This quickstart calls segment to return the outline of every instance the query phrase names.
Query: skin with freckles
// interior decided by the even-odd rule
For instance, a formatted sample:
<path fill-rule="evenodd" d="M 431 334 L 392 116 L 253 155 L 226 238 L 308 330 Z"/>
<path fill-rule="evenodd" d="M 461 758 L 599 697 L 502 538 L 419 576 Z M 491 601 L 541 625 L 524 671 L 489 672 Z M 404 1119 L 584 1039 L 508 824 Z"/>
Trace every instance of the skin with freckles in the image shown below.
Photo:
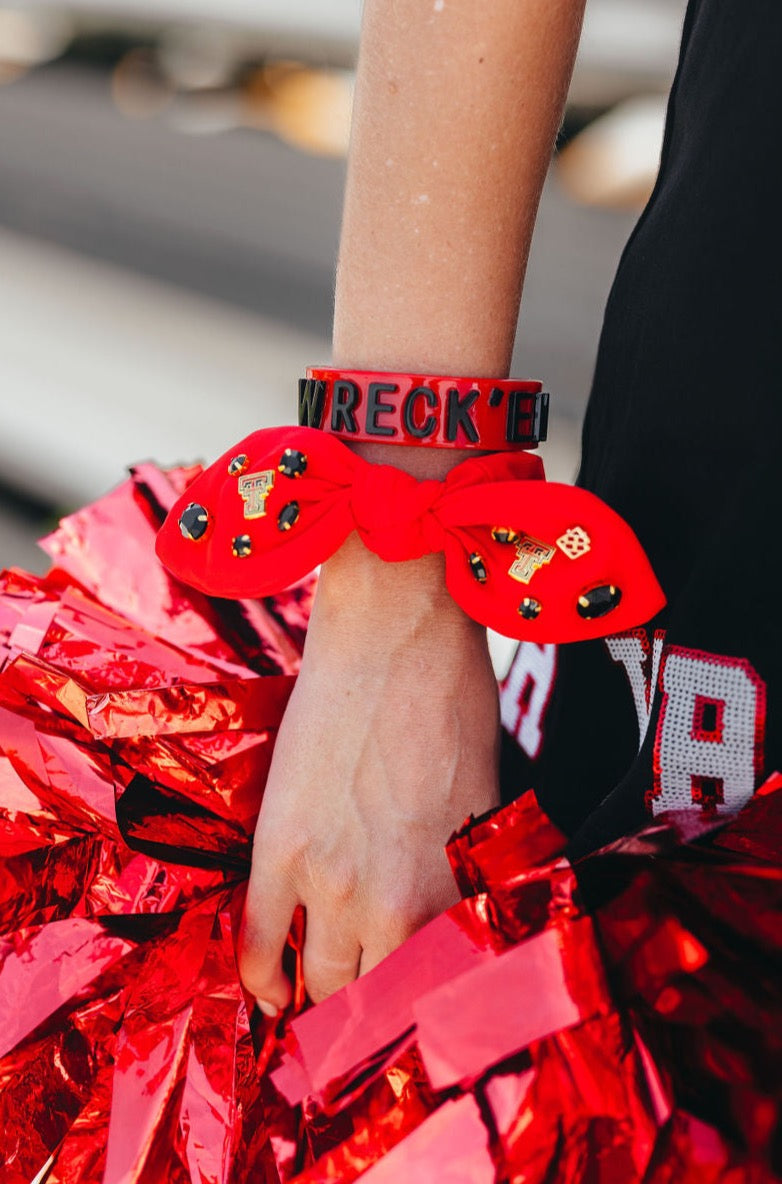
<path fill-rule="evenodd" d="M 479 814 L 497 803 L 498 704 L 484 630 L 464 616 L 445 592 L 442 555 L 385 565 L 353 536 L 323 567 L 300 674 L 279 733 L 258 824 L 240 944 L 240 973 L 264 1010 L 273 1013 L 291 998 L 280 962 L 293 911 L 300 902 L 307 910 L 303 971 L 309 995 L 319 1001 L 376 962 L 457 897 L 442 846 L 469 813 Z M 583 14 L 583 0 L 366 0 L 336 288 L 333 361 L 339 367 L 501 377 L 508 374 L 523 278 L 538 201 L 562 112 Z M 362 456 L 405 469 L 420 478 L 441 477 L 466 454 L 388 445 L 360 445 Z"/>

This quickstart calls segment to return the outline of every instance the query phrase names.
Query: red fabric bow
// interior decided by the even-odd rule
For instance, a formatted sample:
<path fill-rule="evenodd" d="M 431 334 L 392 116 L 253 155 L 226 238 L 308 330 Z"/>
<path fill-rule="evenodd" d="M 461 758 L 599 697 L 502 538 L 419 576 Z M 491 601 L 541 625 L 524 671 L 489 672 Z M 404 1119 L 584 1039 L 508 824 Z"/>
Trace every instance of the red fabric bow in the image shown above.
<path fill-rule="evenodd" d="M 419 481 L 394 467 L 366 462 L 337 439 L 309 428 L 284 427 L 257 431 L 230 450 L 200 476 L 174 506 L 158 536 L 156 553 L 177 578 L 211 595 L 242 598 L 278 593 L 332 555 L 355 529 L 367 547 L 387 561 L 411 560 L 432 552 L 445 552 L 447 590 L 469 616 L 507 636 L 544 642 L 571 642 L 617 633 L 649 620 L 666 602 L 640 544 L 627 524 L 593 494 L 571 486 L 546 482 L 541 461 L 528 453 L 501 453 L 472 458 L 453 468 L 444 481 Z"/>

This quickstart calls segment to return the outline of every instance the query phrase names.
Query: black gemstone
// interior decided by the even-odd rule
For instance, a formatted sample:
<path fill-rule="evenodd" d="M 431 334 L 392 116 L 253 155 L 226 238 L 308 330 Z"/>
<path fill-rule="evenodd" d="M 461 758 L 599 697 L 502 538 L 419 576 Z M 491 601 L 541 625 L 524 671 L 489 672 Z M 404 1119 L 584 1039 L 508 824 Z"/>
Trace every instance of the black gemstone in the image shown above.
<path fill-rule="evenodd" d="M 234 537 L 232 541 L 232 552 L 235 558 L 244 558 L 250 555 L 252 550 L 252 543 L 249 535 L 245 534 Z"/>
<path fill-rule="evenodd" d="M 503 544 L 514 544 L 518 542 L 520 537 L 518 532 L 511 528 L 496 527 L 491 530 L 492 539 L 497 542 Z"/>
<path fill-rule="evenodd" d="M 591 620 L 604 616 L 617 607 L 621 600 L 622 594 L 620 589 L 613 585 L 600 585 L 579 596 L 577 604 L 577 611 L 582 618 Z"/>
<path fill-rule="evenodd" d="M 487 579 L 487 571 L 483 559 L 479 553 L 474 552 L 469 555 L 469 563 L 474 577 L 480 583 L 485 583 Z"/>
<path fill-rule="evenodd" d="M 206 508 L 197 503 L 190 503 L 184 510 L 179 519 L 179 527 L 184 538 L 194 541 L 200 539 L 206 532 L 209 521 L 209 516 Z"/>
<path fill-rule="evenodd" d="M 298 519 L 300 511 L 299 504 L 295 501 L 291 501 L 284 506 L 279 513 L 277 521 L 278 529 L 282 531 L 286 531 L 291 529 Z"/>
<path fill-rule="evenodd" d="M 232 458 L 228 466 L 228 474 L 232 476 L 238 476 L 245 472 L 249 464 L 248 458 L 246 454 L 240 454 Z"/>
<path fill-rule="evenodd" d="M 286 448 L 279 462 L 278 469 L 284 476 L 291 478 L 297 478 L 303 475 L 307 467 L 307 456 L 300 451 L 288 448 Z"/>
<path fill-rule="evenodd" d="M 533 598 L 525 598 L 520 604 L 518 608 L 519 614 L 525 619 L 532 620 L 538 617 L 542 609 L 541 603 Z"/>

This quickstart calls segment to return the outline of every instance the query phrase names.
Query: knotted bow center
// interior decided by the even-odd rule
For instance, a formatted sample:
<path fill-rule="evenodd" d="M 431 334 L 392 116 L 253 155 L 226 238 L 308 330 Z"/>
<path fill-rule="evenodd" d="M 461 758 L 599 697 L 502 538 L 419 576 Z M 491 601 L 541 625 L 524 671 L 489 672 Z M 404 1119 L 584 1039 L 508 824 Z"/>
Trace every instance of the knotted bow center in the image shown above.
<path fill-rule="evenodd" d="M 432 507 L 443 491 L 442 483 L 434 480 L 418 481 L 410 475 L 391 466 L 366 463 L 359 467 L 352 490 L 351 507 L 357 530 L 365 545 L 386 562 L 413 559 L 444 549 L 444 531 Z"/>

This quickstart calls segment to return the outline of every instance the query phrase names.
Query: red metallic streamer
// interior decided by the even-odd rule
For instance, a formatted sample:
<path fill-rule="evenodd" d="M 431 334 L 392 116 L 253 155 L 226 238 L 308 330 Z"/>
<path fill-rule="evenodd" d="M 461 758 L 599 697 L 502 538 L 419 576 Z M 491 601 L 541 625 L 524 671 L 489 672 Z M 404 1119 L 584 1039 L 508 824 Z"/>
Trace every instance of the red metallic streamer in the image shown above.
<path fill-rule="evenodd" d="M 43 579 L 14 571 L 0 577 L 0 1174 L 2 1184 L 27 1184 L 44 1168 L 47 1184 L 258 1184 L 431 1180 L 581 1184 L 763 1184 L 777 1178 L 782 1054 L 782 778 L 772 778 L 737 818 L 706 822 L 673 816 L 572 866 L 563 840 L 530 795 L 456 833 L 447 851 L 464 898 L 369 973 L 317 1007 L 308 1006 L 302 974 L 305 917 L 298 912 L 287 952 L 296 996 L 290 1013 L 274 1023 L 258 1016 L 238 981 L 234 950 L 255 821 L 276 732 L 297 668 L 312 589 L 311 580 L 265 602 L 218 603 L 173 581 L 153 559 L 156 526 L 197 472 L 141 466 L 121 489 L 68 519 L 46 544 L 58 566 Z"/>

